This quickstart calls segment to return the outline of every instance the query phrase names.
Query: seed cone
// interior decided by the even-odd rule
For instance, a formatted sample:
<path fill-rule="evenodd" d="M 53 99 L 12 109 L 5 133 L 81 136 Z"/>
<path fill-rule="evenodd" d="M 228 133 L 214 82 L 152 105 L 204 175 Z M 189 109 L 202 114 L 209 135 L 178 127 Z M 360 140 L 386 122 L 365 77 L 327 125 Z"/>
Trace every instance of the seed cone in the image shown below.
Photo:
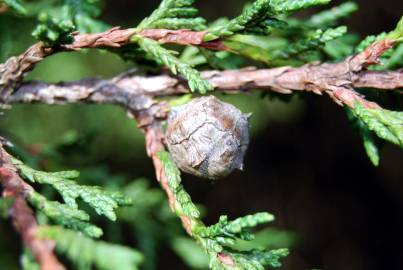
<path fill-rule="evenodd" d="M 166 132 L 166 144 L 177 166 L 183 171 L 203 178 L 216 179 L 226 176 L 236 168 L 242 170 L 243 164 L 243 159 L 249 143 L 249 129 L 248 116 L 232 105 L 221 101 L 213 96 L 195 98 L 190 102 L 184 105 L 173 108 L 168 118 L 168 124 Z"/>

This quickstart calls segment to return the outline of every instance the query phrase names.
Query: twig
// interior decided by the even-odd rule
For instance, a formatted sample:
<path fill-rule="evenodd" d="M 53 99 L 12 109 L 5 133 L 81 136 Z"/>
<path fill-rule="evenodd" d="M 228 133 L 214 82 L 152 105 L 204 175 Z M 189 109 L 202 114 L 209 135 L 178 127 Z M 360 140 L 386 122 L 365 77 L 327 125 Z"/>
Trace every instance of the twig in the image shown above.
<path fill-rule="evenodd" d="M 152 159 L 155 171 L 156 177 L 167 195 L 170 208 L 180 219 L 186 232 L 191 236 L 208 252 L 208 240 L 194 234 L 193 230 L 197 227 L 205 227 L 202 221 L 196 217 L 187 215 L 177 207 L 181 208 L 181 202 L 174 190 L 172 191 L 167 174 L 161 161 L 157 154 L 160 152 L 165 150 L 164 141 L 164 135 L 160 120 L 161 118 L 165 118 L 166 110 L 166 106 L 163 102 L 157 104 L 146 110 L 133 112 L 132 113 L 136 120 L 139 128 L 142 130 L 145 136 L 147 153 Z M 219 253 L 209 254 L 209 256 L 215 256 L 223 265 L 234 266 L 235 262 L 230 255 L 221 252 Z"/>
<path fill-rule="evenodd" d="M 84 48 L 96 48 L 111 47 L 115 48 L 129 43 L 131 37 L 134 33 L 134 29 L 128 29 L 122 30 L 118 27 L 114 27 L 104 32 L 95 34 L 83 34 L 73 33 L 74 37 L 73 43 L 69 44 L 52 47 L 47 47 L 41 42 L 37 43 L 32 46 L 25 52 L 19 56 L 9 58 L 4 64 L 0 64 L 0 100 L 5 100 L 20 84 L 25 74 L 34 68 L 35 65 L 46 57 L 57 52 L 66 51 L 75 51 Z"/>
<path fill-rule="evenodd" d="M 221 40 L 217 40 L 206 42 L 203 39 L 207 32 L 208 31 L 193 31 L 186 29 L 175 30 L 161 29 L 146 29 L 139 32 L 138 34 L 143 37 L 149 38 L 157 41 L 161 43 L 198 46 L 204 48 L 212 50 L 224 51 L 229 49 Z"/>
<path fill-rule="evenodd" d="M 65 270 L 64 266 L 59 261 L 53 252 L 55 245 L 54 241 L 40 239 L 36 237 L 36 232 L 38 226 L 33 213 L 25 199 L 27 194 L 33 190 L 31 186 L 21 179 L 17 172 L 17 170 L 12 163 L 9 155 L 0 144 L 0 182 L 3 189 L 3 197 L 12 197 L 14 200 L 13 204 L 10 210 L 10 214 L 13 220 L 13 224 L 15 228 L 21 235 L 24 243 L 32 252 L 32 253 L 39 264 L 42 270 Z"/>

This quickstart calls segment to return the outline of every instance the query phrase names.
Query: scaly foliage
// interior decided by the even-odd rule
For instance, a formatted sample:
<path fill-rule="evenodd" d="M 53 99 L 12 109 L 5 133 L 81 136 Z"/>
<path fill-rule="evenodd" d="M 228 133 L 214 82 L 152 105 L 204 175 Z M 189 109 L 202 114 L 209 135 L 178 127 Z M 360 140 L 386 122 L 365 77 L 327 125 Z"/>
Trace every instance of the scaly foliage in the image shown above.
<path fill-rule="evenodd" d="M 237 17 L 229 21 L 227 24 L 218 26 L 210 29 L 204 39 L 207 41 L 231 36 L 237 33 L 241 33 L 245 30 L 252 29 L 259 31 L 255 29 L 261 29 L 261 33 L 267 33 L 268 28 L 282 25 L 275 22 L 278 22 L 274 15 L 292 12 L 313 6 L 328 3 L 330 0 L 305 0 L 301 1 L 297 0 L 278 1 L 268 0 L 256 0 L 253 4 L 245 8 L 243 12 Z"/>
<path fill-rule="evenodd" d="M 56 201 L 50 201 L 40 194 L 34 191 L 28 194 L 28 200 L 36 209 L 40 211 L 44 214 L 50 219 L 57 224 L 79 231 L 91 237 L 99 237 L 103 234 L 102 229 L 96 226 L 89 223 L 88 222 L 90 218 L 88 214 L 82 210 L 76 208 L 66 204 L 62 204 Z"/>
<path fill-rule="evenodd" d="M 100 215 L 104 215 L 111 220 L 116 220 L 115 209 L 120 206 L 126 206 L 131 204 L 131 200 L 117 192 L 106 191 L 99 187 L 95 186 L 90 186 L 80 185 L 72 180 L 79 176 L 78 171 L 63 171 L 50 173 L 36 170 L 26 165 L 21 161 L 13 158 L 13 163 L 18 169 L 22 177 L 34 183 L 47 184 L 51 186 L 61 194 L 65 204 L 55 201 L 50 201 L 45 197 L 34 190 L 29 192 L 27 195 L 28 202 L 53 222 L 60 225 L 73 229 L 91 237 L 100 237 L 103 233 L 101 228 L 89 223 L 90 217 L 85 211 L 78 209 L 77 199 L 80 198 L 90 206 Z"/>
<path fill-rule="evenodd" d="M 368 157 L 375 166 L 378 166 L 380 158 L 378 146 L 374 137 L 376 134 L 378 137 L 403 147 L 402 140 L 403 125 L 402 118 L 402 112 L 395 112 L 387 110 L 378 110 L 364 109 L 361 105 L 357 104 L 352 113 L 348 110 L 348 117 L 357 128 L 362 137 L 364 148 Z M 403 36 L 403 16 L 398 23 L 396 28 L 388 33 L 384 32 L 376 36 L 374 35 L 369 36 L 364 39 L 356 46 L 355 50 L 357 53 L 362 51 L 371 44 L 377 41 L 389 38 L 396 39 L 399 43 Z M 382 70 L 391 69 L 403 66 L 403 44 L 401 44 L 382 55 L 381 59 L 382 65 L 375 66 L 374 69 Z"/>
<path fill-rule="evenodd" d="M 168 184 L 173 193 L 175 200 L 175 211 L 178 216 L 185 216 L 190 219 L 192 235 L 197 241 L 209 257 L 211 269 L 217 270 L 226 269 L 243 269 L 262 270 L 267 266 L 278 267 L 281 265 L 279 259 L 286 256 L 289 250 L 283 249 L 273 250 L 269 251 L 253 249 L 245 250 L 237 250 L 236 246 L 236 242 L 241 240 L 248 241 L 253 240 L 254 236 L 249 230 L 259 225 L 272 221 L 274 217 L 267 213 L 259 213 L 242 217 L 229 222 L 227 216 L 222 216 L 217 224 L 207 227 L 200 220 L 200 213 L 192 201 L 189 195 L 184 189 L 181 183 L 180 172 L 172 160 L 168 152 L 162 151 L 157 154 L 163 164 L 165 174 L 168 180 Z M 222 257 L 228 257 L 233 263 L 223 263 Z"/>
<path fill-rule="evenodd" d="M 138 42 L 142 49 L 151 55 L 155 60 L 160 62 L 167 66 L 171 71 L 171 72 L 175 74 L 179 73 L 185 77 L 192 92 L 197 91 L 202 94 L 204 94 L 208 91 L 212 91 L 213 87 L 210 83 L 202 78 L 199 72 L 188 64 L 180 60 L 174 56 L 172 52 L 166 49 L 159 45 L 156 41 L 146 38 L 142 38 L 138 37 Z"/>
<path fill-rule="evenodd" d="M 345 26 L 341 26 L 334 29 L 328 29 L 324 31 L 320 29 L 317 30 L 305 39 L 300 40 L 294 44 L 290 44 L 287 48 L 278 52 L 274 57 L 279 58 L 290 58 L 306 51 L 317 48 L 332 40 L 333 40 L 342 36 L 347 32 L 347 28 Z"/>
<path fill-rule="evenodd" d="M 121 194 L 117 192 L 106 191 L 99 187 L 95 186 L 78 185 L 73 179 L 79 178 L 79 171 L 65 171 L 50 173 L 36 170 L 15 159 L 14 163 L 19 169 L 22 175 L 31 182 L 50 185 L 58 191 L 67 205 L 73 208 L 77 208 L 78 206 L 76 200 L 80 198 L 87 203 L 100 215 L 104 215 L 111 220 L 115 222 L 116 218 L 115 209 L 120 206 L 126 206 L 131 204 L 131 201 L 126 198 Z"/>
<path fill-rule="evenodd" d="M 42 41 L 48 46 L 52 46 L 58 44 L 67 44 L 72 42 L 73 40 L 72 34 L 70 33 L 76 29 L 72 21 L 68 19 L 60 19 L 60 20 L 50 16 L 45 13 L 39 15 L 38 19 L 40 23 L 35 29 L 32 34 L 35 38 Z"/>
<path fill-rule="evenodd" d="M 117 269 L 124 270 L 137 270 L 143 259 L 142 255 L 135 250 L 124 246 L 109 243 L 102 241 L 95 241 L 76 232 L 64 229 L 62 227 L 52 226 L 46 226 L 38 228 L 37 235 L 42 238 L 55 240 L 56 244 L 57 252 L 64 254 L 76 265 L 79 270 L 91 270 L 93 265 L 100 270 L 113 270 Z"/>
<path fill-rule="evenodd" d="M 21 263 L 22 270 L 40 270 L 40 267 L 33 256 L 30 250 L 29 250 L 25 248 L 22 254 L 20 259 Z"/>
<path fill-rule="evenodd" d="M 181 29 L 191 29 L 196 31 L 205 29 L 205 20 L 199 17 L 194 18 L 198 11 L 192 5 L 195 0 L 163 0 L 157 9 L 148 17 L 143 20 L 136 28 L 139 31 L 143 29 L 152 28 Z M 174 75 L 178 73 L 185 77 L 192 92 L 197 91 L 202 94 L 213 89 L 212 85 L 201 77 L 198 71 L 190 66 L 188 63 L 182 61 L 174 56 L 174 53 L 164 48 L 156 42 L 150 39 L 134 36 L 133 41 L 139 44 L 140 47 L 151 56 L 150 58 L 168 67 Z"/>
<path fill-rule="evenodd" d="M 403 112 L 393 111 L 388 110 L 384 109 L 372 109 L 364 108 L 361 104 L 356 104 L 353 110 L 355 116 L 365 123 L 368 129 L 376 133 L 378 137 L 395 144 L 403 148 Z"/>
<path fill-rule="evenodd" d="M 349 16 L 358 9 L 358 7 L 356 3 L 352 2 L 345 2 L 338 6 L 332 8 L 328 10 L 323 11 L 313 15 L 313 16 L 306 21 L 306 24 L 310 26 L 310 27 L 319 28 L 329 27 L 334 26 L 337 22 L 337 21 L 341 19 L 346 18 Z"/>
<path fill-rule="evenodd" d="M 191 29 L 197 31 L 202 30 L 206 28 L 206 22 L 203 18 L 199 17 L 194 17 L 198 12 L 197 8 L 192 7 L 194 0 L 163 0 L 157 9 L 148 17 L 143 20 L 137 27 L 139 29 L 154 28 L 177 29 Z"/>
<path fill-rule="evenodd" d="M 364 122 L 355 116 L 352 110 L 347 109 L 346 111 L 347 115 L 353 126 L 361 136 L 362 137 L 364 149 L 368 157 L 374 166 L 378 166 L 379 164 L 380 159 L 379 152 L 379 147 L 378 147 L 375 134 L 370 130 L 368 128 Z"/>

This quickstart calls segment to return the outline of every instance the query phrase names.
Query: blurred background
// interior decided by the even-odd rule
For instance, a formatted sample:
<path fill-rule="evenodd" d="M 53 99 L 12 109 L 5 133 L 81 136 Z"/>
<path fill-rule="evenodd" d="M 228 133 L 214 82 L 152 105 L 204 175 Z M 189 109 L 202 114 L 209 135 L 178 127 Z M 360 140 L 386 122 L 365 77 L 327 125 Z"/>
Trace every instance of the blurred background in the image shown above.
<path fill-rule="evenodd" d="M 344 110 L 326 97 L 307 95 L 293 98 L 290 103 L 262 98 L 257 93 L 238 96 L 220 96 L 246 112 L 252 112 L 252 138 L 246 158 L 244 172 L 236 172 L 214 184 L 184 174 L 184 185 L 195 201 L 204 206 L 206 224 L 214 224 L 222 213 L 232 218 L 260 211 L 268 211 L 276 216 L 276 221 L 261 233 L 259 238 L 266 246 L 279 247 L 289 246 L 291 253 L 284 261 L 283 269 L 321 269 L 338 270 L 403 269 L 403 150 L 386 142 L 382 148 L 380 167 L 373 167 L 365 154 L 360 138 L 351 127 Z M 190 240 L 185 237 L 178 220 L 170 214 L 166 206 L 165 196 L 159 189 L 154 177 L 153 167 L 144 150 L 144 140 L 133 120 L 129 119 L 121 108 L 107 105 L 71 105 L 65 106 L 17 105 L 0 117 L 0 133 L 17 145 L 13 151 L 27 162 L 44 170 L 76 169 L 82 171 L 82 183 L 103 185 L 113 189 L 124 189 L 135 199 L 135 206 L 121 211 L 121 221 L 115 224 L 95 217 L 95 221 L 105 229 L 104 239 L 134 247 L 146 254 L 145 269 L 205 269 L 205 260 Z M 40 63 L 27 79 L 37 79 L 51 82 L 74 80 L 91 76 L 112 77 L 133 66 L 113 54 L 93 50 L 82 53 L 64 53 L 53 56 Z M 393 29 L 403 13 L 403 2 L 399 0 L 358 0 L 360 10 L 343 23 L 362 37 Z M 33 20 L 0 15 L 0 61 L 22 52 L 34 41 L 30 34 L 35 24 Z M 110 24 L 131 27 L 152 11 L 159 4 L 158 0 L 140 1 L 115 0 L 105 2 L 104 20 Z M 18 255 L 21 249 L 20 240 L 7 220 L 0 219 L 0 269 L 18 269 Z M 198 2 L 202 15 L 212 20 L 221 16 L 231 17 L 237 14 L 246 2 L 239 0 L 207 0 Z M 1 42 L 11 36 L 13 42 Z M 332 6 L 343 2 L 334 0 Z M 302 18 L 309 13 L 298 13 Z"/>

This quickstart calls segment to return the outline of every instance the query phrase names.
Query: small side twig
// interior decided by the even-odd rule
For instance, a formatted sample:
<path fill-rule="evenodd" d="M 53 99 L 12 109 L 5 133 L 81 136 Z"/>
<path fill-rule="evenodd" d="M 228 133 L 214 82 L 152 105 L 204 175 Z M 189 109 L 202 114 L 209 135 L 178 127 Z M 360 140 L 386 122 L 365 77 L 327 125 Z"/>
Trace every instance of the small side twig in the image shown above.
<path fill-rule="evenodd" d="M 192 31 L 188 29 L 173 30 L 163 29 L 146 29 L 139 32 L 138 34 L 143 37 L 149 38 L 157 41 L 160 43 L 183 45 L 189 45 L 196 46 L 212 50 L 223 51 L 230 49 L 220 40 L 216 40 L 208 42 L 204 42 L 204 37 L 207 33 L 207 31 Z"/>
<path fill-rule="evenodd" d="M 6 62 L 0 65 L 0 101 L 3 101 L 18 88 L 22 81 L 25 74 L 34 68 L 36 64 L 43 60 L 44 58 L 57 52 L 66 51 L 73 51 L 85 48 L 119 47 L 129 43 L 131 37 L 134 33 L 134 29 L 128 29 L 122 30 L 118 27 L 114 27 L 104 32 L 95 34 L 83 34 L 73 33 L 74 37 L 74 41 L 70 44 L 60 45 L 61 46 L 47 47 L 41 42 L 34 44 L 22 54 L 18 56 L 9 58 Z"/>
<path fill-rule="evenodd" d="M 42 270 L 65 270 L 64 266 L 59 262 L 53 251 L 55 246 L 55 242 L 48 240 L 40 239 L 36 237 L 36 233 L 38 226 L 34 214 L 26 202 L 26 195 L 34 189 L 31 186 L 21 179 L 17 172 L 17 170 L 12 163 L 9 155 L 0 143 L 0 183 L 3 189 L 3 197 L 12 197 L 14 200 L 13 204 L 10 210 L 10 214 L 15 228 L 21 235 L 25 246 L 28 247 L 39 264 Z"/>

